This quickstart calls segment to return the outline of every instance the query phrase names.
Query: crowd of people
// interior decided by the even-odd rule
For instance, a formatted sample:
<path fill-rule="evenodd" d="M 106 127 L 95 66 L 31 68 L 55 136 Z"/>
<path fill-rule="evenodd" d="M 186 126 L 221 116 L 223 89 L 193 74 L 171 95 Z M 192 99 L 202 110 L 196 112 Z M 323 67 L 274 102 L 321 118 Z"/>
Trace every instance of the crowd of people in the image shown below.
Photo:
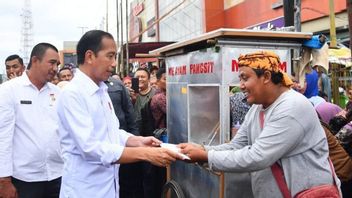
<path fill-rule="evenodd" d="M 59 67 L 59 56 L 57 48 L 49 43 L 39 43 L 32 50 L 29 63 L 26 68 L 18 55 L 11 55 L 5 61 L 8 81 L 0 85 L 0 197 L 38 198 L 43 197 L 111 197 L 132 198 L 161 197 L 162 189 L 166 181 L 166 167 L 176 160 L 182 158 L 176 153 L 159 146 L 162 142 L 154 132 L 166 128 L 166 72 L 164 67 L 148 69 L 144 67 L 138 68 L 133 75 L 121 79 L 113 73 L 116 66 L 116 44 L 111 34 L 98 30 L 92 30 L 84 34 L 77 44 L 77 68 L 70 64 Z M 352 90 L 348 90 L 349 102 L 342 108 L 331 103 L 331 95 L 327 93 L 325 98 L 319 96 L 319 92 L 329 92 L 326 86 L 326 74 L 319 71 L 315 65 L 306 77 L 306 84 L 302 87 L 297 84 L 284 72 L 280 70 L 280 58 L 274 53 L 266 50 L 242 55 L 238 58 L 240 83 L 238 88 L 233 89 L 234 95 L 230 97 L 232 141 L 216 146 L 206 146 L 183 142 L 178 145 L 182 153 L 190 157 L 189 163 L 197 162 L 209 166 L 210 169 L 233 172 L 249 172 L 254 197 L 293 197 L 303 193 L 320 191 L 331 197 L 340 197 L 340 180 L 342 193 L 346 197 L 352 197 L 351 191 L 352 173 L 351 147 L 352 137 Z M 132 78 L 138 79 L 138 90 L 132 88 Z M 325 86 L 319 86 L 321 82 L 325 82 Z"/>

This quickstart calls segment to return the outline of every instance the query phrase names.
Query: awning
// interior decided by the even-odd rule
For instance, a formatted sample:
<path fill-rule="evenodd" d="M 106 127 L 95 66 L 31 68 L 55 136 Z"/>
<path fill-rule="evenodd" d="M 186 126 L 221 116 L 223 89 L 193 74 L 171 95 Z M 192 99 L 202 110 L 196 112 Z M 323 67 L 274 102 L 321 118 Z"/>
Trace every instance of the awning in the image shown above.
<path fill-rule="evenodd" d="M 128 43 L 129 55 L 129 59 L 139 58 L 135 56 L 137 55 L 135 54 L 149 54 L 149 51 L 151 51 L 165 46 L 171 44 L 175 42 L 143 42 L 141 43 Z M 124 58 L 126 58 L 126 45 L 125 43 L 123 47 L 124 51 Z"/>
<path fill-rule="evenodd" d="M 351 55 L 351 50 L 348 48 L 343 46 L 337 49 L 329 49 L 329 61 L 330 63 L 334 63 L 344 65 L 347 67 L 348 67 L 352 66 Z"/>

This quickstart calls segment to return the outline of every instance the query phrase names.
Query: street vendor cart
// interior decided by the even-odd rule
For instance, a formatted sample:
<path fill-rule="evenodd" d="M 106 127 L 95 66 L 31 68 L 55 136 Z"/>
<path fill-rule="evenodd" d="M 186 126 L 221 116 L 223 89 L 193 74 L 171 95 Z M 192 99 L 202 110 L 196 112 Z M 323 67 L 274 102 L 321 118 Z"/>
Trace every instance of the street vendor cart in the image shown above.
<path fill-rule="evenodd" d="M 167 123 L 169 143 L 192 142 L 207 145 L 216 145 L 230 141 L 230 104 L 229 99 L 231 87 L 239 84 L 238 59 L 239 55 L 262 50 L 270 50 L 279 55 L 282 63 L 281 68 L 289 74 L 293 73 L 293 50 L 300 50 L 303 41 L 312 38 L 312 33 L 261 31 L 230 29 L 220 29 L 189 40 L 169 45 L 150 52 L 165 59 L 167 76 Z M 186 198 L 247 197 L 252 197 L 250 178 L 248 173 L 232 173 L 214 172 L 203 166 L 178 161 L 170 166 L 168 179 L 172 181 L 175 190 L 180 191 Z M 171 197 L 178 197 L 181 193 L 171 193 Z"/>

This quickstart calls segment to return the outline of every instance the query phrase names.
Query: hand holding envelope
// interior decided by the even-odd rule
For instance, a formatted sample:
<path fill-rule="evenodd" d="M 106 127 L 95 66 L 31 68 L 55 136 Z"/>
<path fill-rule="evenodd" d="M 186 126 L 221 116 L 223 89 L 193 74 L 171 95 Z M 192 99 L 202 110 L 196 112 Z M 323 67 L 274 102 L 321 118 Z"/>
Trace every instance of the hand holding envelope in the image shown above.
<path fill-rule="evenodd" d="M 181 154 L 181 149 L 175 144 L 166 143 L 162 143 L 159 145 L 163 148 L 169 149 L 170 150 L 178 154 L 182 160 L 190 160 L 192 159 L 188 156 L 182 153 Z"/>
<path fill-rule="evenodd" d="M 180 149 L 180 152 L 184 154 L 190 158 L 191 159 L 185 161 L 189 162 L 201 162 L 199 163 L 207 162 L 208 160 L 208 154 L 204 147 L 202 145 L 191 143 L 182 143 L 177 145 L 178 146 L 176 147 Z"/>

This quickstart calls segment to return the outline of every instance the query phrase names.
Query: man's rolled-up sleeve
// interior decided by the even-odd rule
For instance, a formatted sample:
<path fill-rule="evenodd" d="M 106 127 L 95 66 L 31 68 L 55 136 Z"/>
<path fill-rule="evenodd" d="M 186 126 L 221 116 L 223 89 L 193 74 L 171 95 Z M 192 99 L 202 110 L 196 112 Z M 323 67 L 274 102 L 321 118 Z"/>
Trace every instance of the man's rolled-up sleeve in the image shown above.
<path fill-rule="evenodd" d="M 119 144 L 118 142 L 115 144 L 100 140 L 95 134 L 93 121 L 91 116 L 89 116 L 88 108 L 83 106 L 87 104 L 85 104 L 81 96 L 77 96 L 71 92 L 63 92 L 58 101 L 58 112 L 60 119 L 60 133 L 65 132 L 65 133 L 60 135 L 62 139 L 61 142 L 65 143 L 65 136 L 70 136 L 73 140 L 75 145 L 85 160 L 90 163 L 98 164 L 102 164 L 107 167 L 118 160 L 122 154 L 124 148 L 124 144 Z M 126 141 L 128 135 L 124 134 L 126 135 L 122 135 L 123 139 L 119 141 Z M 115 133 L 119 133 L 121 131 L 115 131 Z"/>

